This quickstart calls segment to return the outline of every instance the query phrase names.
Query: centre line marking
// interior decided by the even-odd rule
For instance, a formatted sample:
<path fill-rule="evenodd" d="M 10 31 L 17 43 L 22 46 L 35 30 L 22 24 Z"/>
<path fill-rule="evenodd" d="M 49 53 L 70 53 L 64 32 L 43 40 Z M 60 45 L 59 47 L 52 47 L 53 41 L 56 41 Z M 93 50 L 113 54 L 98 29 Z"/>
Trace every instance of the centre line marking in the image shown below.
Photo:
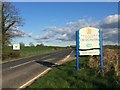
<path fill-rule="evenodd" d="M 20 64 L 9 68 L 11 69 L 21 66 L 22 66 L 29 63 L 36 61 L 37 60 L 32 60 L 34 61 L 30 61 L 22 64 Z"/>
<path fill-rule="evenodd" d="M 46 58 L 52 55 L 47 55 L 47 56 L 40 58 L 42 59 Z"/>
<path fill-rule="evenodd" d="M 29 63 L 34 62 L 38 60 L 40 59 L 38 59 L 36 60 L 35 60 L 24 63 L 11 67 L 9 68 L 11 69 L 21 66 L 22 66 Z M 52 55 L 48 55 L 42 58 L 41 59 L 43 59 Z"/>

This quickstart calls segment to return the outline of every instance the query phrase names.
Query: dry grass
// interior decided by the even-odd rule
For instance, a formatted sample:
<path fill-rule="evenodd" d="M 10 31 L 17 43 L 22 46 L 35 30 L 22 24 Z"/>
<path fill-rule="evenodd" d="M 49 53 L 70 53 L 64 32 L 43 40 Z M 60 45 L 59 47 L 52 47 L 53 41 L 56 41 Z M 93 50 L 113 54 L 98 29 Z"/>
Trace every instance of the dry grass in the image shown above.
<path fill-rule="evenodd" d="M 119 64 L 120 66 L 120 61 L 118 57 L 119 56 L 120 56 L 118 52 L 120 51 L 119 49 L 113 49 L 105 48 L 103 49 L 104 61 L 104 73 L 112 73 L 116 75 L 114 76 L 119 76 L 120 74 L 120 67 Z M 88 66 L 91 68 L 99 68 L 100 64 L 100 57 L 98 56 L 93 56 L 95 57 L 90 57 L 89 60 Z"/>

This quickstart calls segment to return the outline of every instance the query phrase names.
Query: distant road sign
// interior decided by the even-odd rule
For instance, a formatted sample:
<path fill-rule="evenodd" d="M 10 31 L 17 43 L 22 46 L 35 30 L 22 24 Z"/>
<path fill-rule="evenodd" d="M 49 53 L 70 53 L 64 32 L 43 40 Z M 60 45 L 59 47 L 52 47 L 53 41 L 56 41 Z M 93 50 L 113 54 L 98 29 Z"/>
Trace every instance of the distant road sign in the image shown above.
<path fill-rule="evenodd" d="M 20 44 L 13 44 L 13 50 L 20 50 Z"/>

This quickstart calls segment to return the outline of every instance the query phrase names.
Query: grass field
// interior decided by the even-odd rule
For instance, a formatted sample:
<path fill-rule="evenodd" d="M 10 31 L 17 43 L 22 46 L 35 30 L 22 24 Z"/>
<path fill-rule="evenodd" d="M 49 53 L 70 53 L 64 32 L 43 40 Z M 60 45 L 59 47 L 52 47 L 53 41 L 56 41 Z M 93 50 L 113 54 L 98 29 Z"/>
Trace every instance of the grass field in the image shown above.
<path fill-rule="evenodd" d="M 49 73 L 35 81 L 32 85 L 27 88 L 29 90 L 31 88 L 120 88 L 120 77 L 113 77 L 115 76 L 111 73 L 109 73 L 103 76 L 100 76 L 98 73 L 99 69 L 91 69 L 87 66 L 88 58 L 82 57 L 80 60 L 80 65 L 81 69 L 77 72 L 75 69 L 75 60 L 58 67 L 54 67 Z"/>
<path fill-rule="evenodd" d="M 42 47 L 21 47 L 20 51 L 13 51 L 12 48 L 13 47 L 6 47 L 3 52 L 3 54 L 8 54 L 12 52 L 13 52 L 20 54 L 19 56 L 15 57 L 14 58 L 15 55 L 13 57 L 13 58 L 10 57 L 6 57 L 8 58 L 2 61 L 6 61 L 13 60 L 21 58 L 29 57 L 37 55 L 49 53 L 54 52 L 59 50 L 63 50 L 66 48 L 60 47 L 56 47 L 48 46 L 44 46 Z"/>

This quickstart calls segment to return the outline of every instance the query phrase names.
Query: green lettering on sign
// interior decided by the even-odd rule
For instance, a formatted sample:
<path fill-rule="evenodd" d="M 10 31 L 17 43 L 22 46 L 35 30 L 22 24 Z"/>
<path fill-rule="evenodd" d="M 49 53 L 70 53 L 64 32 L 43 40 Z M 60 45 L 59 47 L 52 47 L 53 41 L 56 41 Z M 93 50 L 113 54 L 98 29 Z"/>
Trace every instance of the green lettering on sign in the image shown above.
<path fill-rule="evenodd" d="M 86 45 L 88 48 L 92 47 L 92 44 L 88 44 Z"/>

